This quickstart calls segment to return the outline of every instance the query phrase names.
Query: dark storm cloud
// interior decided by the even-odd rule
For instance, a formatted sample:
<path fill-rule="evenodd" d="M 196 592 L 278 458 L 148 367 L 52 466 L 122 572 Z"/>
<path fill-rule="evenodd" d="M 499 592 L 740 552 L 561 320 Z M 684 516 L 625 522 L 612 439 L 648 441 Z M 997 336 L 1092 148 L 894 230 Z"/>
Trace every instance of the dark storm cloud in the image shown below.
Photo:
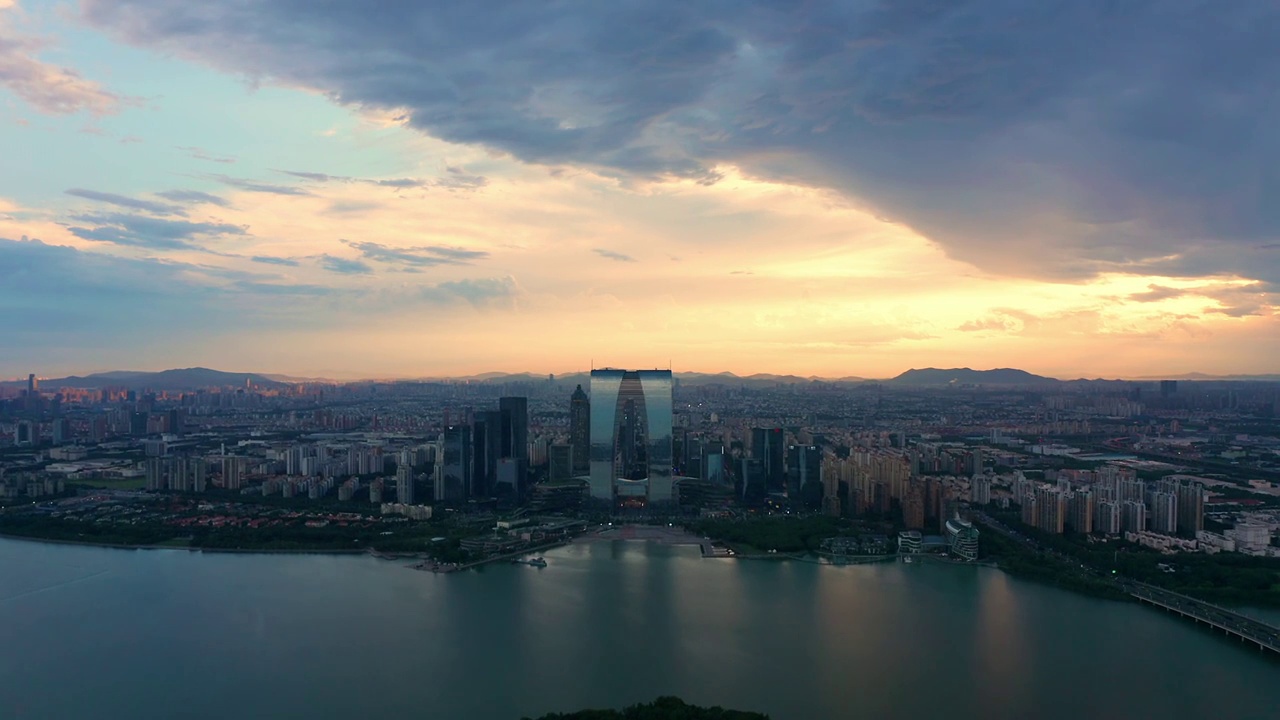
<path fill-rule="evenodd" d="M 359 251 L 366 259 L 393 264 L 401 264 L 418 267 L 425 267 L 443 265 L 466 265 L 475 260 L 488 258 L 489 252 L 444 246 L 416 246 L 404 248 L 393 248 L 377 243 L 366 241 L 356 241 L 342 240 L 345 244 Z"/>
<path fill-rule="evenodd" d="M 119 213 L 97 213 L 70 216 L 72 221 L 85 224 L 68 226 L 68 231 L 80 239 L 160 250 L 205 249 L 193 241 L 224 236 L 242 236 L 247 234 L 247 227 L 221 223 L 190 222 Z"/>
<path fill-rule="evenodd" d="M 64 191 L 69 195 L 98 202 L 110 204 L 160 215 L 180 215 L 184 214 L 182 209 L 168 204 L 128 197 L 113 193 L 74 188 Z"/>
<path fill-rule="evenodd" d="M 592 251 L 603 258 L 621 262 L 637 262 L 634 257 L 614 251 L 602 248 L 596 248 Z"/>
<path fill-rule="evenodd" d="M 159 192 L 154 194 L 174 202 L 192 204 L 211 204 L 223 207 L 229 207 L 230 203 L 219 196 L 204 192 L 189 190 L 172 190 Z"/>
<path fill-rule="evenodd" d="M 1227 273 L 1280 281 L 1280 254 L 1264 249 L 1280 238 L 1280 108 L 1273 79 L 1280 76 L 1280 5 L 1257 2 L 1054 0 L 894 0 L 881 3 L 654 2 L 465 4 L 386 0 L 375 14 L 354 0 L 316 5 L 296 0 L 191 3 L 184 0 L 85 0 L 88 22 L 127 40 L 199 60 L 227 71 L 315 88 L 346 105 L 404 109 L 410 126 L 449 141 L 482 145 L 529 162 L 589 165 L 605 172 L 644 177 L 680 176 L 715 183 L 718 163 L 736 163 L 755 175 L 835 188 L 882 216 L 905 223 L 942 244 L 950 254 L 996 273 L 1075 279 L 1106 271 L 1205 275 Z"/>

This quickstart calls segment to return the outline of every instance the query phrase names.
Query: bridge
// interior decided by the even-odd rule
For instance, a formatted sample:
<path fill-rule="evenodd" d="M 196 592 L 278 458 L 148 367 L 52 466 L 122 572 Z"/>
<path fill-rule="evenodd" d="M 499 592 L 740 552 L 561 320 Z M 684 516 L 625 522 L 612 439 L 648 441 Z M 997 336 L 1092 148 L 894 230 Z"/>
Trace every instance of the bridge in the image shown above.
<path fill-rule="evenodd" d="M 1119 580 L 1118 584 L 1131 596 L 1140 602 L 1169 611 L 1199 623 L 1204 623 L 1244 642 L 1257 646 L 1261 650 L 1280 654 L 1280 628 L 1209 603 L 1177 593 L 1130 580 Z"/>

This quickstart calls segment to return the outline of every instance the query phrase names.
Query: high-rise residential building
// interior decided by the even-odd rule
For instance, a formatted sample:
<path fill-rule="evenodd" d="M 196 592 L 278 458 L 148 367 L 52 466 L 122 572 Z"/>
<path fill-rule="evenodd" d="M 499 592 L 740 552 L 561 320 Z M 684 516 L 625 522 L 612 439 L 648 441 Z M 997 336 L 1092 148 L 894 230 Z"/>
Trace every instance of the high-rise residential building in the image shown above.
<path fill-rule="evenodd" d="M 751 432 L 751 457 L 760 462 L 765 476 L 765 486 L 768 493 L 783 493 L 785 489 L 785 456 L 784 433 L 782 428 L 753 428 Z"/>
<path fill-rule="evenodd" d="M 412 467 L 407 465 L 402 465 L 397 468 L 396 481 L 397 479 L 397 503 L 412 505 L 415 501 L 414 476 Z"/>
<path fill-rule="evenodd" d="M 572 449 L 572 475 L 576 477 L 590 475 L 590 402 L 586 393 L 579 383 L 572 395 L 570 401 L 569 419 L 570 423 L 570 438 L 569 443 Z"/>
<path fill-rule="evenodd" d="M 1141 532 L 1146 530 L 1147 524 L 1147 512 L 1146 505 L 1140 501 L 1129 500 L 1122 503 L 1121 508 L 1121 527 L 1124 532 Z"/>
<path fill-rule="evenodd" d="M 902 502 L 903 525 L 907 528 L 913 530 L 924 530 L 926 520 L 925 515 L 925 483 L 918 481 L 909 483 L 906 495 Z"/>
<path fill-rule="evenodd" d="M 145 489 L 151 491 L 158 491 L 166 489 L 166 470 L 164 460 L 158 457 L 153 457 L 146 459 L 144 464 L 145 484 Z"/>
<path fill-rule="evenodd" d="M 1177 497 L 1178 513 L 1177 527 L 1178 533 L 1188 537 L 1196 537 L 1198 533 L 1204 529 L 1204 494 L 1202 485 L 1197 482 L 1188 480 L 1179 484 L 1176 493 Z"/>
<path fill-rule="evenodd" d="M 1066 506 L 1065 496 L 1055 488 L 1043 486 L 1036 489 L 1036 527 L 1046 532 L 1057 534 L 1062 534 L 1065 526 Z"/>
<path fill-rule="evenodd" d="M 672 451 L 672 374 L 670 370 L 650 370 L 630 371 L 615 369 L 601 369 L 591 371 L 590 495 L 594 500 L 613 503 L 625 497 L 630 503 L 642 498 L 648 504 L 673 502 Z"/>
<path fill-rule="evenodd" d="M 551 444 L 548 450 L 549 481 L 553 483 L 562 483 L 571 480 L 574 475 L 574 466 L 576 459 L 574 455 L 574 447 L 570 444 Z"/>
<path fill-rule="evenodd" d="M 1067 506 L 1067 518 L 1066 525 L 1071 528 L 1074 533 L 1089 534 L 1093 532 L 1094 502 L 1092 494 L 1087 490 L 1078 490 L 1068 495 Z"/>
<path fill-rule="evenodd" d="M 1176 494 L 1164 492 L 1155 492 L 1152 497 L 1149 520 L 1149 529 L 1154 532 L 1171 535 L 1176 533 L 1177 527 L 1178 508 Z"/>
<path fill-rule="evenodd" d="M 243 462 L 242 458 L 234 456 L 223 456 L 222 461 L 222 485 L 225 490 L 240 490 L 243 486 Z"/>
<path fill-rule="evenodd" d="M 992 483 L 990 478 L 983 476 L 975 476 L 972 480 L 971 486 L 970 499 L 971 503 L 982 506 L 989 505 L 991 501 L 991 491 Z"/>
<path fill-rule="evenodd" d="M 1122 528 L 1122 519 L 1121 504 L 1114 502 L 1103 501 L 1096 504 L 1094 531 L 1111 535 L 1118 535 Z"/>

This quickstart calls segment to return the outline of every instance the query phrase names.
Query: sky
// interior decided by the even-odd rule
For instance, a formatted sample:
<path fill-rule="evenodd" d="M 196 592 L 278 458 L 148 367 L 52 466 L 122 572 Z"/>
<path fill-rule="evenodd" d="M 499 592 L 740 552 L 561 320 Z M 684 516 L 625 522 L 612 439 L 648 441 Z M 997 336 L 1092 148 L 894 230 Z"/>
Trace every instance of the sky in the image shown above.
<path fill-rule="evenodd" d="M 1264 2 L 993 0 L 599 2 L 356 0 L 0 0 L 0 378 L 192 366 L 334 378 L 457 376 L 490 371 L 566 372 L 601 366 L 887 378 L 912 367 L 1017 367 L 1056 377 L 1132 377 L 1191 372 L 1239 374 L 1280 372 L 1280 5 Z"/>

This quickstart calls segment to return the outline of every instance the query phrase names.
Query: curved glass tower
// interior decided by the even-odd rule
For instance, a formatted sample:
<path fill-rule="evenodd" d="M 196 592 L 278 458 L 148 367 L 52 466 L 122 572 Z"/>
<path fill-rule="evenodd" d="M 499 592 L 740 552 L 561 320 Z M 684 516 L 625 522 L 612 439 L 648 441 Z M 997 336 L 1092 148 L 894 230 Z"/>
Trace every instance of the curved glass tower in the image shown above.
<path fill-rule="evenodd" d="M 649 504 L 672 501 L 672 374 L 670 370 L 650 370 L 630 371 L 615 369 L 600 369 L 591 372 L 590 455 L 590 491 L 593 499 L 612 503 L 619 499 L 643 500 Z"/>

